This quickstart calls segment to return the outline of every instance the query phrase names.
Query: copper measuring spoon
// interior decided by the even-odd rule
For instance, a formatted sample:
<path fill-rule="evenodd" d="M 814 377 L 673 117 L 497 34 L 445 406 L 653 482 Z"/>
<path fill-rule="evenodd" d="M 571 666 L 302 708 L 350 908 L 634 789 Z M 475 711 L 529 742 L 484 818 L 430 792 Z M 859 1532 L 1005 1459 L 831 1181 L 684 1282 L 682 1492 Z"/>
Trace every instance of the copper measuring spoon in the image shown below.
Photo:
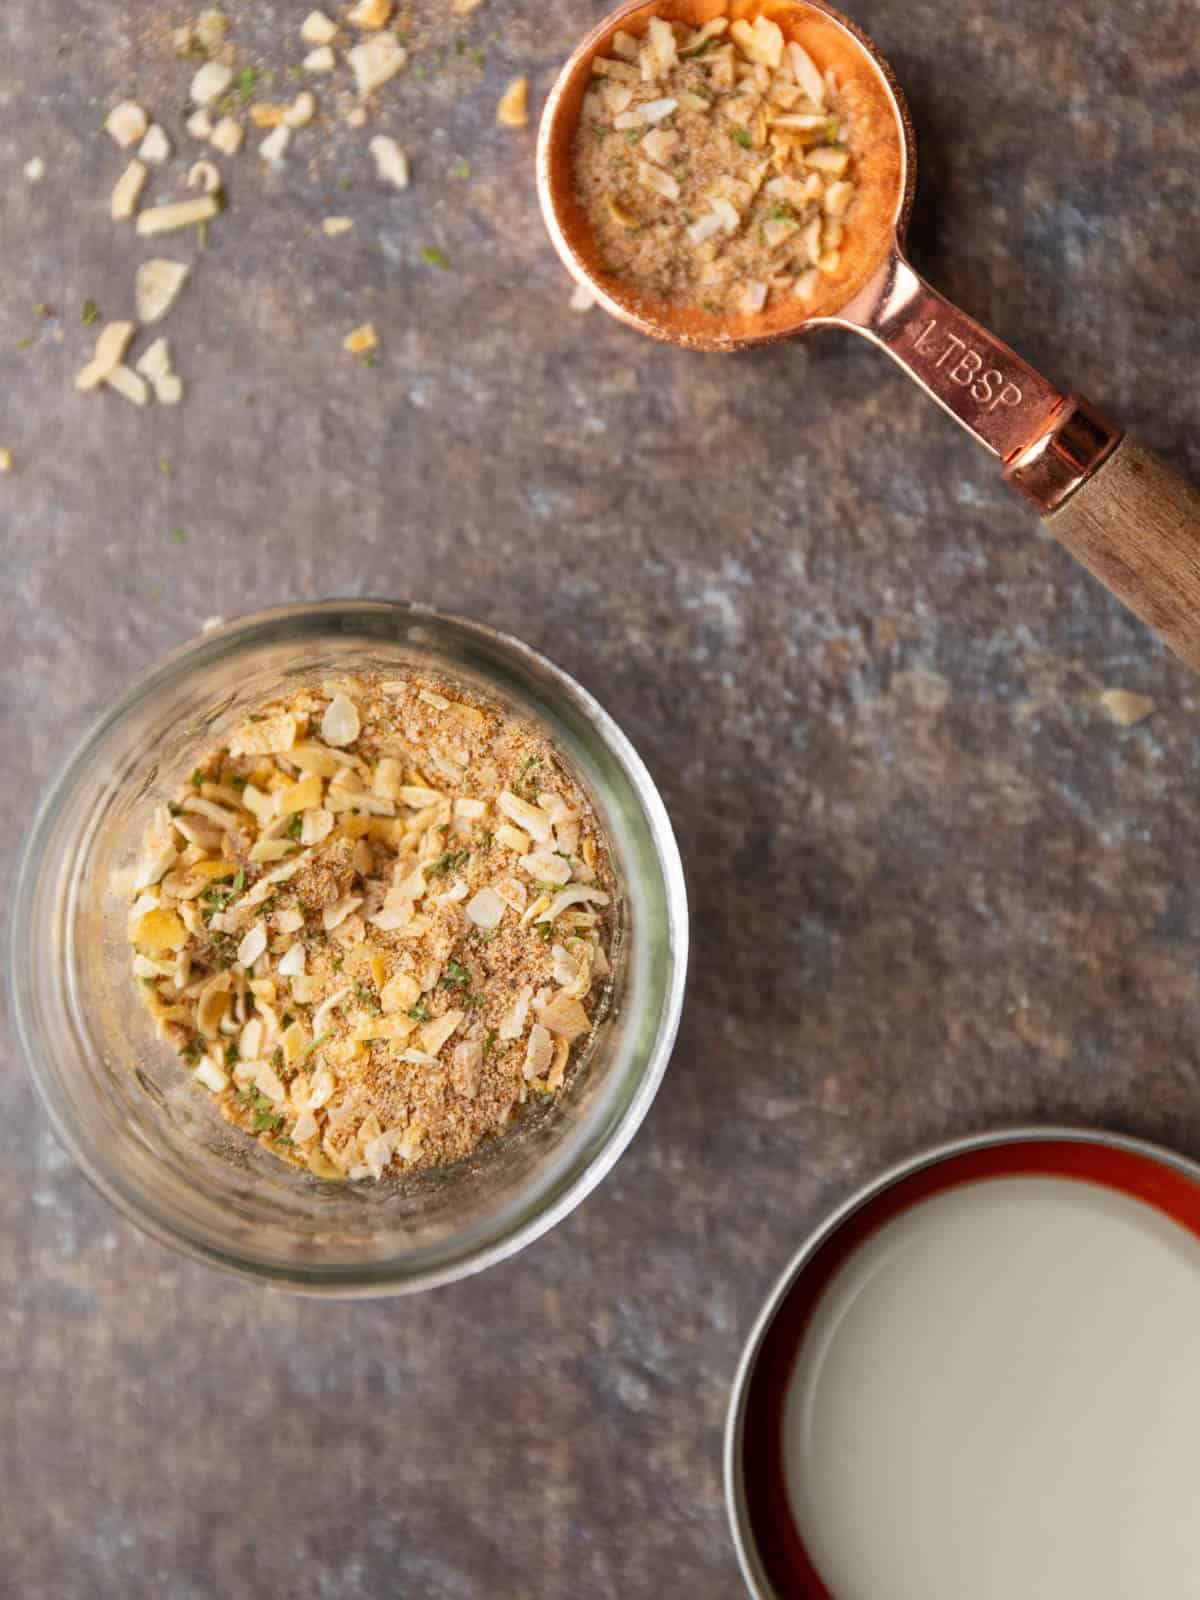
<path fill-rule="evenodd" d="M 1052 534 L 1191 665 L 1200 669 L 1200 494 L 1080 396 L 1063 394 L 995 337 L 924 282 L 905 258 L 903 245 L 915 184 L 915 143 L 911 120 L 893 72 L 861 30 L 822 0 L 629 0 L 601 22 L 574 50 L 551 91 L 541 121 L 537 154 L 538 193 L 547 228 L 567 268 L 606 310 L 642 333 L 696 350 L 733 351 L 778 341 L 822 326 L 852 329 L 878 345 L 1000 461 L 1006 480 L 1037 507 Z M 640 35 L 652 16 L 699 27 L 717 15 L 752 18 L 767 14 L 810 55 L 822 72 L 833 70 L 852 122 L 857 200 L 843 239 L 841 268 L 808 304 L 782 299 L 756 314 L 715 314 L 654 299 L 604 273 L 585 213 L 574 196 L 572 146 L 595 57 L 607 54 L 619 28 Z"/>

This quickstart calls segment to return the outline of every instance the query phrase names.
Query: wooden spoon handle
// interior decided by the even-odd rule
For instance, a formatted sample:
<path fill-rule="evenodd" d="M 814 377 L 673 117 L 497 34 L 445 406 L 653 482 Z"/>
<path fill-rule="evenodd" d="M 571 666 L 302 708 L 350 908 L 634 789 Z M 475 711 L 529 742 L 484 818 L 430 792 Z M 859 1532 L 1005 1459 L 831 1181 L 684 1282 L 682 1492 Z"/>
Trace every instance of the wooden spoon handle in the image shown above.
<path fill-rule="evenodd" d="M 1095 576 L 1163 638 L 1170 648 L 1192 667 L 1200 670 L 1200 493 L 1151 452 L 1126 436 L 1064 504 L 1044 519 L 1049 530 Z"/>

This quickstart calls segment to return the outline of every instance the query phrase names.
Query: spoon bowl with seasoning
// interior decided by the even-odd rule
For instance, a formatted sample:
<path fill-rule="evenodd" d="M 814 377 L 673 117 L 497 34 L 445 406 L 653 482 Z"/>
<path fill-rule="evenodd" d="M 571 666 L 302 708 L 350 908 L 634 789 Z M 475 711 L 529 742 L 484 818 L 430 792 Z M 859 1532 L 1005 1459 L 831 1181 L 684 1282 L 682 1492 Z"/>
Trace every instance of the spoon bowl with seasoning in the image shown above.
<path fill-rule="evenodd" d="M 538 198 L 554 245 L 573 277 L 612 315 L 644 334 L 697 351 L 735 352 L 829 326 L 854 331 L 880 347 L 998 461 L 1008 483 L 1035 506 L 1056 538 L 1191 666 L 1200 668 L 1200 494 L 1082 397 L 1062 392 L 921 278 L 904 255 L 904 239 L 914 193 L 916 156 L 911 119 L 893 72 L 863 31 L 821 0 L 628 0 L 591 31 L 569 58 L 549 95 L 540 126 L 537 156 Z M 731 289 L 727 271 L 744 272 L 756 268 Z"/>

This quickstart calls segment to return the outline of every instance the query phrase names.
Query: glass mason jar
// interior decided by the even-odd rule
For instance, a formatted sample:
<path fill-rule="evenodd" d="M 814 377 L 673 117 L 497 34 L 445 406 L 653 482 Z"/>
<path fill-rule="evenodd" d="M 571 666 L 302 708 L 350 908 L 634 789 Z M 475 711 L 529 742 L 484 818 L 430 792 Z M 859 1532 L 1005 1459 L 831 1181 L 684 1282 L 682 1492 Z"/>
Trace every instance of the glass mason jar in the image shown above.
<path fill-rule="evenodd" d="M 14 911 L 11 974 L 15 1016 L 32 1075 L 59 1137 L 96 1187 L 126 1216 L 157 1239 L 199 1260 L 281 1287 L 314 1293 L 377 1295 L 407 1292 L 463 1277 L 516 1252 L 567 1214 L 608 1172 L 646 1114 L 666 1067 L 682 1008 L 688 936 L 685 888 L 679 854 L 661 798 L 635 751 L 603 709 L 571 678 L 520 642 L 481 625 L 408 604 L 351 601 L 279 607 L 224 626 L 174 651 L 99 719 L 75 752 L 40 810 L 25 850 Z M 535 720 L 576 770 L 611 843 L 617 884 L 617 944 L 610 1002 L 589 1054 L 558 1096 L 523 1115 L 463 1163 L 379 1183 L 328 1182 L 281 1162 L 226 1122 L 156 1033 L 131 976 L 126 900 L 110 886 L 136 859 L 149 813 L 251 707 L 301 679 L 345 671 L 392 671 L 405 665 L 439 669 Z"/>

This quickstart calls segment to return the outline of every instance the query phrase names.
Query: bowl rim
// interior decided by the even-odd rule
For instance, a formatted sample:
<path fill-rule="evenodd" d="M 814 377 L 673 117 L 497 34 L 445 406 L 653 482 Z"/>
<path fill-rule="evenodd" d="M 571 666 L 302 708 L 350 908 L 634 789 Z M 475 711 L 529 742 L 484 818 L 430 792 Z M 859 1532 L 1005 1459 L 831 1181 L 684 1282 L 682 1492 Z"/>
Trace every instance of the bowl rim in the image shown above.
<path fill-rule="evenodd" d="M 93 1189 L 140 1231 L 187 1258 L 269 1288 L 313 1297 L 351 1299 L 382 1298 L 415 1293 L 469 1277 L 516 1254 L 559 1223 L 599 1185 L 631 1142 L 655 1098 L 672 1053 L 682 1014 L 688 968 L 689 916 L 683 864 L 670 818 L 654 779 L 628 737 L 596 698 L 563 668 L 517 637 L 480 621 L 416 601 L 351 598 L 287 603 L 257 610 L 210 627 L 156 659 L 94 717 L 57 768 L 29 826 L 19 860 L 15 894 L 7 923 L 7 986 L 18 1041 L 28 1075 L 55 1134 Z M 394 616 L 454 629 L 485 645 L 497 647 L 545 678 L 581 711 L 625 773 L 638 800 L 662 871 L 670 967 L 654 1041 L 642 1073 L 617 1123 L 598 1150 L 580 1154 L 574 1174 L 564 1176 L 545 1207 L 517 1218 L 511 1228 L 458 1258 L 418 1270 L 398 1281 L 372 1276 L 388 1267 L 296 1268 L 247 1260 L 173 1228 L 103 1170 L 61 1109 L 41 1069 L 36 1023 L 27 1010 L 17 978 L 17 959 L 49 828 L 59 802 L 104 734 L 155 689 L 173 681 L 182 666 L 238 641 L 250 643 L 281 623 Z"/>

